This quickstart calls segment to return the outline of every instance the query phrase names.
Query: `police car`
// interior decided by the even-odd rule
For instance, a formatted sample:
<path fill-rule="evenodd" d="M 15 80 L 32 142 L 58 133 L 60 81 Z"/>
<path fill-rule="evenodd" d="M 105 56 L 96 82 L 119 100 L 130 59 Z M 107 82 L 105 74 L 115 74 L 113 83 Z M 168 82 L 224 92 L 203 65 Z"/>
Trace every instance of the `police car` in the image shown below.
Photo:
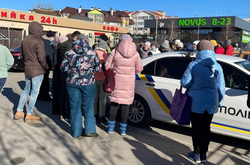
<path fill-rule="evenodd" d="M 156 120 L 176 123 L 169 114 L 172 101 L 176 88 L 180 88 L 180 80 L 189 63 L 195 59 L 195 54 L 189 56 L 182 52 L 172 52 L 170 53 L 163 53 L 142 59 L 142 62 L 144 69 L 141 74 L 136 74 L 135 97 L 133 104 L 129 108 L 129 115 L 128 119 L 130 124 L 137 126 L 143 126 L 148 124 L 152 120 Z M 217 62 L 222 66 L 225 78 L 226 88 L 226 92 L 222 107 L 220 107 L 217 114 L 215 114 L 211 125 L 211 131 L 249 140 L 250 138 L 250 110 L 246 105 L 248 89 L 248 77 L 250 74 L 250 62 L 240 58 L 222 55 L 216 55 Z"/>

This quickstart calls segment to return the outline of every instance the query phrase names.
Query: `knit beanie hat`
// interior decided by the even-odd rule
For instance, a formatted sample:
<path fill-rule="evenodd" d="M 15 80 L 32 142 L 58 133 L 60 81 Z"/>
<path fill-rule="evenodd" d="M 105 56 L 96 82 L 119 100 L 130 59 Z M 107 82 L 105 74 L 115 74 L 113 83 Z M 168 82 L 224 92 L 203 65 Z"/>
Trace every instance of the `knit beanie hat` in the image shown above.
<path fill-rule="evenodd" d="M 202 40 L 202 42 L 201 40 L 197 46 L 197 50 L 199 51 L 206 50 L 210 50 L 214 51 L 214 46 L 211 41 L 206 40 Z"/>
<path fill-rule="evenodd" d="M 108 41 L 110 39 L 106 36 L 108 35 L 103 34 L 99 36 L 101 37 L 100 38 L 105 41 Z"/>
<path fill-rule="evenodd" d="M 182 47 L 184 46 L 182 42 L 177 42 L 176 47 L 184 48 Z"/>
<path fill-rule="evenodd" d="M 213 45 L 214 47 L 218 45 L 217 44 L 216 40 L 210 40 L 210 41 Z"/>
<path fill-rule="evenodd" d="M 177 38 L 174 42 L 175 47 L 177 44 L 177 43 L 182 42 L 178 39 Z"/>
<path fill-rule="evenodd" d="M 194 44 L 189 43 L 185 44 L 186 49 L 194 49 L 193 45 Z"/>
<path fill-rule="evenodd" d="M 71 38 L 72 34 L 70 33 L 66 35 L 66 37 Z"/>
<path fill-rule="evenodd" d="M 151 47 L 154 46 L 157 48 L 158 48 L 158 44 L 156 42 L 152 42 L 151 45 Z"/>
<path fill-rule="evenodd" d="M 231 40 L 229 39 L 225 41 L 225 45 L 228 46 L 232 45 L 231 44 Z"/>
<path fill-rule="evenodd" d="M 199 45 L 197 44 L 201 41 L 197 40 L 192 43 L 195 45 Z"/>
<path fill-rule="evenodd" d="M 107 41 L 106 43 L 103 39 L 99 39 L 98 44 L 97 50 L 98 49 L 102 49 L 103 50 L 107 49 L 108 45 L 107 46 Z"/>
<path fill-rule="evenodd" d="M 133 42 L 133 38 L 129 35 L 127 34 L 125 34 L 120 37 L 120 41 L 128 41 Z"/>
<path fill-rule="evenodd" d="M 49 30 L 46 35 L 48 37 L 54 37 L 55 35 L 55 33 L 50 30 Z"/>
<path fill-rule="evenodd" d="M 144 45 L 148 46 L 149 48 L 151 45 L 152 44 L 148 41 L 146 41 Z"/>
<path fill-rule="evenodd" d="M 60 44 L 68 40 L 68 38 L 69 37 L 65 36 L 62 35 L 58 37 L 58 40 Z"/>
<path fill-rule="evenodd" d="M 168 49 L 169 47 L 169 41 L 167 40 L 165 40 L 160 46 L 165 49 Z"/>
<path fill-rule="evenodd" d="M 76 38 L 79 39 L 83 39 L 88 42 L 89 42 L 88 38 L 85 34 L 81 34 Z"/>

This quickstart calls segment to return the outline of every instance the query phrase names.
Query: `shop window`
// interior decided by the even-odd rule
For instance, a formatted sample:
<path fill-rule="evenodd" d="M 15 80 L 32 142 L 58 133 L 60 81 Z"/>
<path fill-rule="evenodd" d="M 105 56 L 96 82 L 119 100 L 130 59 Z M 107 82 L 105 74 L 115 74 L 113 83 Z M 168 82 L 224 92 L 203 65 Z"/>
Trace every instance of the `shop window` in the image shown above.
<path fill-rule="evenodd" d="M 113 41 L 113 45 L 116 46 L 119 42 L 119 38 L 114 38 Z"/>
<path fill-rule="evenodd" d="M 101 36 L 95 36 L 95 43 L 99 41 L 100 37 Z"/>

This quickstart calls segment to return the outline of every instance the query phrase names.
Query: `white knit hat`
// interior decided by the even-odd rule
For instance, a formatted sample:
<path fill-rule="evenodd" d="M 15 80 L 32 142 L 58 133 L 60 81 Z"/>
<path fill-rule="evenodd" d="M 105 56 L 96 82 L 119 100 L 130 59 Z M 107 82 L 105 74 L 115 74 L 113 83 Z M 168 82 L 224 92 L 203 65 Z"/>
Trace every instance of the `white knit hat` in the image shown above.
<path fill-rule="evenodd" d="M 197 44 L 201 41 L 197 40 L 192 43 L 195 45 L 199 45 Z"/>
<path fill-rule="evenodd" d="M 177 42 L 176 47 L 184 48 L 182 47 L 184 46 L 182 42 Z"/>
<path fill-rule="evenodd" d="M 174 45 L 177 45 L 177 43 L 182 42 L 178 39 L 177 38 L 174 42 Z"/>
<path fill-rule="evenodd" d="M 147 45 L 149 48 L 151 45 L 152 44 L 148 41 L 146 41 L 144 45 Z"/>

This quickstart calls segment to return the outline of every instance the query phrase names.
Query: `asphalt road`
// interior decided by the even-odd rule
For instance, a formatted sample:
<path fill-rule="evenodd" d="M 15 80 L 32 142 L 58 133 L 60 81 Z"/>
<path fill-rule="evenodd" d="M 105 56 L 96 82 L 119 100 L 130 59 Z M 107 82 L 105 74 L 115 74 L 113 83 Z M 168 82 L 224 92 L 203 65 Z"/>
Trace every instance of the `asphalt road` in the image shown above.
<path fill-rule="evenodd" d="M 115 133 L 111 134 L 107 134 L 105 125 L 97 124 L 97 131 L 100 136 L 96 138 L 73 139 L 70 134 L 70 124 L 63 120 L 60 120 L 58 116 L 51 114 L 51 102 L 37 101 L 35 110 L 35 114 L 43 118 L 42 122 L 31 124 L 27 124 L 22 121 L 13 120 L 13 114 L 16 110 L 20 95 L 25 84 L 23 72 L 10 72 L 9 76 L 0 96 L 0 165 L 18 164 L 29 165 L 87 165 L 91 164 L 96 165 L 164 165 L 172 164 L 174 165 L 187 164 L 196 164 L 185 155 L 192 150 L 191 129 L 189 128 L 156 121 L 152 122 L 149 127 L 139 128 L 128 126 L 127 136 L 121 136 L 116 132 L 119 132 L 119 127 L 117 122 Z M 246 165 L 250 164 L 250 141 L 232 138 L 216 134 L 212 134 L 212 140 L 210 144 L 208 155 L 208 165 Z"/>

